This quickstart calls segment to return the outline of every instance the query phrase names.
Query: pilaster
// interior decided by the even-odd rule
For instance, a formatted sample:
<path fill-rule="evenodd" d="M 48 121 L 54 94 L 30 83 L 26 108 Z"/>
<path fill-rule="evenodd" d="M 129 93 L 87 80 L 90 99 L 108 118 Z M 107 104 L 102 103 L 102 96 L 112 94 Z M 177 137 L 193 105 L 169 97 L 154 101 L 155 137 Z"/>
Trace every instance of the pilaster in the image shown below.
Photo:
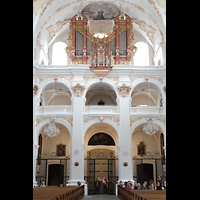
<path fill-rule="evenodd" d="M 74 95 L 73 100 L 73 128 L 71 138 L 71 145 L 70 150 L 71 148 L 70 163 L 70 180 L 69 180 L 67 185 L 76 185 L 79 180 L 82 183 L 80 184 L 85 184 L 84 177 L 84 152 L 85 146 L 83 140 L 82 142 L 83 126 L 83 114 L 82 116 L 83 110 L 83 98 L 82 94 L 81 96 Z"/>
<path fill-rule="evenodd" d="M 133 176 L 132 157 L 132 148 L 131 143 L 130 124 L 130 117 L 129 110 L 130 100 L 129 96 L 125 96 L 125 97 L 120 98 L 120 115 L 119 134 L 119 141 L 118 152 L 119 176 L 119 180 L 126 181 L 133 181 Z"/>

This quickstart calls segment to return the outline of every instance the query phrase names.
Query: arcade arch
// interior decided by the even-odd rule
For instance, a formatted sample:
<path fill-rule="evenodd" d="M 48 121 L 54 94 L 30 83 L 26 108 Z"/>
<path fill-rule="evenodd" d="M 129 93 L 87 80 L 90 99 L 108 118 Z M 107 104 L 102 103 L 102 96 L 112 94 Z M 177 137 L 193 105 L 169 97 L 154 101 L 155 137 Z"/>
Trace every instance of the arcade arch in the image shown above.
<path fill-rule="evenodd" d="M 138 120 L 131 125 L 131 134 L 133 138 L 133 133 L 138 133 L 135 131 L 139 131 L 138 130 L 142 132 L 143 132 L 142 128 L 145 123 L 146 125 L 146 121 L 147 122 L 145 118 Z M 158 134 L 160 138 L 160 134 L 163 133 L 164 139 L 164 145 L 166 148 L 166 126 L 162 123 L 164 122 L 158 121 L 160 120 L 153 119 L 153 123 L 157 125 L 158 125 L 159 129 Z M 159 137 L 155 135 L 158 133 L 153 134 L 151 137 L 153 137 L 156 143 L 157 145 L 158 143 L 157 151 L 158 151 L 160 147 L 159 144 L 159 138 L 156 139 L 156 137 Z M 145 132 L 144 134 L 146 134 Z"/>
<path fill-rule="evenodd" d="M 89 90 L 90 92 L 91 88 L 100 86 L 101 88 L 101 86 L 104 87 L 108 87 L 108 90 L 111 90 L 114 95 L 115 92 L 116 97 L 114 99 L 118 98 L 119 96 L 117 88 L 117 85 L 112 81 L 106 78 L 103 78 L 103 80 L 100 80 L 99 78 L 95 78 L 97 79 L 94 79 L 90 81 L 86 84 L 86 88 L 83 95 L 86 99 L 87 98 L 86 96 Z"/>
<path fill-rule="evenodd" d="M 115 92 L 112 87 L 109 84 L 101 82 L 100 83 L 96 83 L 90 86 L 85 96 L 86 96 L 86 105 L 117 105 L 116 100 L 117 96 Z"/>
<path fill-rule="evenodd" d="M 73 95 L 73 93 L 71 89 L 71 83 L 68 81 L 64 79 L 58 77 L 58 78 L 55 82 L 54 78 L 49 78 L 41 83 L 40 85 L 39 83 L 39 89 L 36 96 L 38 98 L 40 98 L 41 95 L 46 88 L 48 88 L 48 85 L 55 84 L 55 83 L 59 85 L 59 84 L 70 91 L 72 97 Z"/>
<path fill-rule="evenodd" d="M 54 82 L 54 81 L 46 85 L 42 88 L 42 92 L 40 93 L 40 97 L 41 101 L 40 105 L 44 106 L 59 105 L 71 105 L 71 101 L 72 93 L 70 88 L 64 84 L 60 82 Z"/>
<path fill-rule="evenodd" d="M 39 138 L 42 138 L 42 143 L 40 143 L 40 147 L 42 147 L 41 149 L 41 153 L 42 157 L 50 158 L 51 157 L 56 157 L 60 154 L 57 155 L 57 145 L 61 145 L 59 144 L 65 145 L 65 151 L 63 155 L 60 157 L 70 157 L 70 152 L 71 136 L 69 131 L 66 126 L 63 125 L 59 123 L 55 123 L 56 127 L 60 130 L 60 133 L 52 138 L 48 136 L 44 133 L 44 130 L 46 126 L 45 124 L 41 129 L 39 133 Z"/>
<path fill-rule="evenodd" d="M 111 150 L 114 152 L 115 157 L 119 156 L 118 155 L 117 149 L 118 141 L 118 135 L 116 131 L 115 132 L 115 128 L 110 125 L 106 123 L 95 123 L 89 127 L 85 133 L 84 137 L 85 151 L 85 157 L 87 157 L 88 152 L 95 149 L 96 150 L 100 149 Z M 98 133 L 104 133 L 108 135 L 113 139 L 115 144 L 114 146 L 100 145 L 88 145 L 88 143 L 92 136 L 93 136 Z"/>
<path fill-rule="evenodd" d="M 156 102 L 157 105 L 160 102 L 156 100 L 162 98 L 164 101 L 166 98 L 164 91 L 163 92 L 163 88 L 162 90 L 163 86 L 161 82 L 155 79 L 151 78 L 148 79 L 148 83 L 145 79 L 146 78 L 140 78 L 137 80 L 133 81 L 132 85 L 131 85 L 132 87 L 130 92 L 131 96 L 132 96 L 137 93 L 141 92 L 145 93 L 149 91 L 153 94 L 150 95 L 153 96 Z M 156 95 L 152 93 L 157 93 L 156 97 L 154 97 Z"/>

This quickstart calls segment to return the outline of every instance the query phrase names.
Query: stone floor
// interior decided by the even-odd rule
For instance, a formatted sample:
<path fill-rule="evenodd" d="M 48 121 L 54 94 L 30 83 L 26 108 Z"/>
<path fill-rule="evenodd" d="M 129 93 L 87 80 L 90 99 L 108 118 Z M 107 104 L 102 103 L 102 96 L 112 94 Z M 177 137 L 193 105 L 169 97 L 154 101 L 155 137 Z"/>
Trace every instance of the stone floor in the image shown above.
<path fill-rule="evenodd" d="M 83 196 L 85 197 L 81 200 L 119 200 L 119 198 L 115 195 L 86 195 L 88 196 Z"/>

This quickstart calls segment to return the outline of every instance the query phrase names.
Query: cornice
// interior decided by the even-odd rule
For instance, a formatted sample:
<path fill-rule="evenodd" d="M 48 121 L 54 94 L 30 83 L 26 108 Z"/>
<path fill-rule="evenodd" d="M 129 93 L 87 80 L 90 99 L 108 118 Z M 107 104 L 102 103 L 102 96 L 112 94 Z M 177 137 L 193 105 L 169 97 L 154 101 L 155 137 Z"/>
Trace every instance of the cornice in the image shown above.
<path fill-rule="evenodd" d="M 33 66 L 34 75 L 45 76 L 53 76 L 51 75 L 60 76 L 58 75 L 67 76 L 79 75 L 90 76 L 94 76 L 94 72 L 91 71 L 89 65 L 87 64 L 82 64 L 80 65 L 45 65 Z M 157 76 L 157 77 L 166 75 L 166 66 L 162 65 L 158 66 L 152 66 L 154 65 L 149 66 L 145 66 L 125 65 L 113 65 L 113 67 L 111 71 L 106 75 L 108 76 L 112 76 L 127 75 L 135 77 L 138 76 Z"/>

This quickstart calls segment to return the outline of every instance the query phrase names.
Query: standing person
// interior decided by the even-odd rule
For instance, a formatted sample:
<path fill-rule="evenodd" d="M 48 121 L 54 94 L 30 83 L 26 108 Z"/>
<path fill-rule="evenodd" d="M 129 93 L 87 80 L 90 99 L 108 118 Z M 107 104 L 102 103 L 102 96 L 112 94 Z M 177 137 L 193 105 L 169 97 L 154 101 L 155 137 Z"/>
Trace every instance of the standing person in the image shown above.
<path fill-rule="evenodd" d="M 157 178 L 157 190 L 162 190 L 162 184 L 161 177 L 159 175 Z"/>
<path fill-rule="evenodd" d="M 98 196 L 99 194 L 100 181 L 97 179 L 96 183 L 95 181 L 96 193 L 98 192 Z"/>
<path fill-rule="evenodd" d="M 109 182 L 107 178 L 107 181 L 106 178 L 104 179 L 103 180 L 104 193 L 106 196 L 107 191 L 108 183 Z"/>

